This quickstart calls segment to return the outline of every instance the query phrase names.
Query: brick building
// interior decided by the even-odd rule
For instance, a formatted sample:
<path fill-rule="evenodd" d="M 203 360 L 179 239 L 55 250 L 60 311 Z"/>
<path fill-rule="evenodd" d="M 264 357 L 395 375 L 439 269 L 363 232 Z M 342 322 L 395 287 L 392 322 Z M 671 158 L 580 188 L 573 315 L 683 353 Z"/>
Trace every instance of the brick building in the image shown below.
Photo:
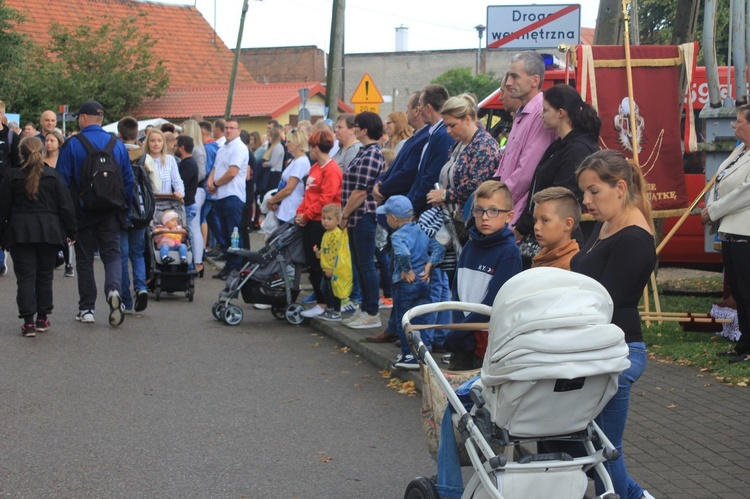
<path fill-rule="evenodd" d="M 325 82 L 327 78 L 326 73 L 326 53 L 315 46 L 299 46 L 297 47 L 283 47 L 242 49 L 240 53 L 240 62 L 250 74 L 254 75 L 255 79 L 260 83 L 305 82 Z"/>

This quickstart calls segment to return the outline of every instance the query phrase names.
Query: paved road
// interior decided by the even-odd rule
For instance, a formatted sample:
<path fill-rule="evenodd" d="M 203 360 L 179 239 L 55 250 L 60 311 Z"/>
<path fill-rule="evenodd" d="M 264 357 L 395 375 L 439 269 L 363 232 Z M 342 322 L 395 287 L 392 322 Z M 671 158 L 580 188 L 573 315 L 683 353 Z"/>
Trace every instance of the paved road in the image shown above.
<path fill-rule="evenodd" d="M 305 327 L 294 327 L 273 319 L 268 311 L 247 311 L 243 325 L 232 329 L 211 318 L 210 307 L 222 284 L 209 278 L 198 281 L 196 302 L 168 296 L 159 303 L 152 301 L 143 316 L 129 317 L 119 330 L 106 325 L 106 303 L 100 298 L 96 325 L 80 325 L 73 320 L 78 303 L 75 280 L 55 274 L 56 307 L 50 332 L 31 339 L 21 337 L 15 302 L 15 279 L 12 272 L 0 279 L 0 422 L 0 495 L 7 497 L 324 497 L 339 498 L 400 497 L 411 477 L 435 469 L 423 443 L 419 412 L 420 397 L 406 397 L 389 388 L 374 366 L 354 353 L 340 351 L 341 345 Z"/>

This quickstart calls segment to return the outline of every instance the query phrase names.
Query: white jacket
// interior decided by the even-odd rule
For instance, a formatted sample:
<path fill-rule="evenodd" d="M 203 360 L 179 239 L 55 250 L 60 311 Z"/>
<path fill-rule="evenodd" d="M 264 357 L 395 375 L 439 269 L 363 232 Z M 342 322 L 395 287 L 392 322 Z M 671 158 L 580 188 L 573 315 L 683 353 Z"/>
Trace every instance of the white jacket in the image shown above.
<path fill-rule="evenodd" d="M 722 177 L 715 187 L 709 191 L 707 203 L 708 213 L 711 220 L 718 223 L 718 232 L 723 233 L 750 236 L 750 148 L 741 143 L 719 167 L 719 176 Z"/>

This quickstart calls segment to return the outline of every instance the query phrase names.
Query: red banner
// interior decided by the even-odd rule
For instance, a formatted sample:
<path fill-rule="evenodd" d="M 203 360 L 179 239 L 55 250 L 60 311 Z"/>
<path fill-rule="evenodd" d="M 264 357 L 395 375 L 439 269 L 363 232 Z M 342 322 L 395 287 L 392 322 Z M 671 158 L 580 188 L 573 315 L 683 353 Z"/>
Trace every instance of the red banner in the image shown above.
<path fill-rule="evenodd" d="M 687 207 L 687 198 L 682 157 L 680 123 L 681 115 L 678 88 L 680 54 L 677 46 L 631 46 L 631 56 L 636 122 L 636 133 L 639 163 L 646 181 L 647 191 L 654 210 L 666 210 Z M 600 141 L 601 148 L 619 150 L 629 158 L 633 158 L 631 126 L 624 46 L 579 46 L 577 51 L 578 59 L 577 78 L 582 96 L 597 109 L 602 122 Z"/>

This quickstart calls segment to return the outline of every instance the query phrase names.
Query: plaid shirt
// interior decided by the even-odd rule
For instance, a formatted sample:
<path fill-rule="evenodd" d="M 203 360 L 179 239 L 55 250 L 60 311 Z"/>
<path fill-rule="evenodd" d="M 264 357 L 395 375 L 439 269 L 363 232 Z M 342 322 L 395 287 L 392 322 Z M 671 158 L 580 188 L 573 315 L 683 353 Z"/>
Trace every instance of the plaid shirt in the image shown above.
<path fill-rule="evenodd" d="M 363 190 L 367 192 L 367 198 L 358 208 L 349 215 L 348 227 L 353 229 L 365 214 L 376 212 L 377 204 L 372 195 L 372 190 L 378 177 L 382 172 L 385 166 L 385 160 L 377 141 L 361 148 L 344 172 L 343 179 L 342 206 L 346 205 L 354 190 Z"/>

